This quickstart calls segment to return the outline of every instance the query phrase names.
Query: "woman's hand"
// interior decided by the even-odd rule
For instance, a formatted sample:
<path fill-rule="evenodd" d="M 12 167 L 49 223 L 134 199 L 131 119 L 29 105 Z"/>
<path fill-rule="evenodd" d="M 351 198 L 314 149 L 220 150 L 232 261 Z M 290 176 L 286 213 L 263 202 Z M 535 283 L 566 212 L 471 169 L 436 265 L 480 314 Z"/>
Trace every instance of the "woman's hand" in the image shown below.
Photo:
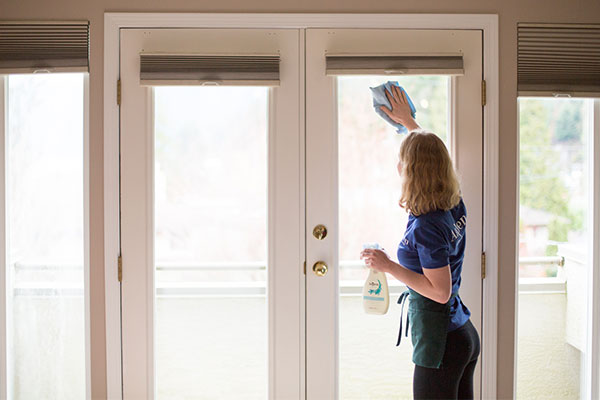
<path fill-rule="evenodd" d="M 361 253 L 361 259 L 364 259 L 367 266 L 376 270 L 383 272 L 390 272 L 393 263 L 385 252 L 381 250 L 375 249 L 364 249 Z"/>
<path fill-rule="evenodd" d="M 403 91 L 402 92 L 398 86 L 392 86 L 392 94 L 385 88 L 385 93 L 392 107 L 391 111 L 385 106 L 380 106 L 380 109 L 388 115 L 394 122 L 399 123 L 406 127 L 410 131 L 421 128 L 420 127 L 412 116 L 410 106 Z"/>

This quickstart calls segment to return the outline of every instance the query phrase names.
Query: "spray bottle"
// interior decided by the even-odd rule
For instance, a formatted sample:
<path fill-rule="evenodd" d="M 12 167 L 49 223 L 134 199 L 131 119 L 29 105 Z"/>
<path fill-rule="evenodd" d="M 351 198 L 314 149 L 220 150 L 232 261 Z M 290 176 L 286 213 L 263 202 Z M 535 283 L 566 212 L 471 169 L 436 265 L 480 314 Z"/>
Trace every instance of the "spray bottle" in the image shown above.
<path fill-rule="evenodd" d="M 363 289 L 363 307 L 366 313 L 382 315 L 387 313 L 389 306 L 389 293 L 387 279 L 385 273 L 369 267 L 369 274 Z M 372 249 L 380 249 L 379 243 L 373 243 L 371 244 L 364 244 L 363 249 L 371 248 Z"/>

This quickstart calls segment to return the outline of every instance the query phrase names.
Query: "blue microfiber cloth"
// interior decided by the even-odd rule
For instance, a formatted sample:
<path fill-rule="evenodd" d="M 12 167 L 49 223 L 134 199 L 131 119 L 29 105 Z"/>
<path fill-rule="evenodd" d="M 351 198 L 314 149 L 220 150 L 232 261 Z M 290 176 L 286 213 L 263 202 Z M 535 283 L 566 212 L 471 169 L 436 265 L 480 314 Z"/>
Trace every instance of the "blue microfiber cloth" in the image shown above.
<path fill-rule="evenodd" d="M 411 109 L 411 114 L 414 119 L 416 115 L 416 109 L 407 92 L 399 85 L 397 81 L 389 81 L 376 87 L 370 87 L 373 99 L 373 106 L 377 114 L 394 127 L 395 127 L 398 134 L 403 134 L 408 133 L 407 128 L 402 125 L 391 120 L 385 112 L 380 109 L 380 106 L 385 106 L 391 110 L 391 105 L 385 93 L 386 88 L 392 94 L 392 86 L 398 86 L 405 95 Z"/>

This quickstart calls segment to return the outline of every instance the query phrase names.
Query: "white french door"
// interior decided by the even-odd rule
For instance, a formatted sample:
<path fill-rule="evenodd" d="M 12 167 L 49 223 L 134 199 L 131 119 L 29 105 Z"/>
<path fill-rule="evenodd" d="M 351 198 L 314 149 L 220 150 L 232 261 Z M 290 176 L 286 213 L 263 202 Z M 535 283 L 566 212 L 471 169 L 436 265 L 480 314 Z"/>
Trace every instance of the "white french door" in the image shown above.
<path fill-rule="evenodd" d="M 175 398 L 265 398 L 269 392 L 273 398 L 298 398 L 301 388 L 302 352 L 302 265 L 304 258 L 302 201 L 300 181 L 301 126 L 299 30 L 134 29 L 121 31 L 121 205 L 123 394 L 126 399 Z M 140 81 L 140 54 L 261 54 L 280 57 L 279 86 L 215 86 L 216 81 L 203 86 L 183 84 L 176 86 L 141 86 Z"/>
<path fill-rule="evenodd" d="M 396 164 L 401 138 L 373 112 L 369 88 L 390 80 L 396 80 L 407 90 L 417 108 L 417 121 L 442 137 L 448 146 L 460 176 L 462 193 L 468 212 L 467 245 L 462 276 L 461 297 L 472 313 L 472 322 L 481 333 L 482 169 L 482 117 L 481 94 L 482 68 L 482 36 L 481 31 L 330 29 L 308 29 L 306 35 L 306 233 L 307 265 L 306 288 L 306 327 L 307 337 L 306 374 L 308 399 L 406 398 L 412 396 L 412 373 L 411 348 L 408 338 L 396 349 L 400 311 L 395 302 L 403 287 L 392 279 L 390 312 L 384 316 L 364 315 L 360 295 L 366 274 L 358 258 L 363 243 L 380 242 L 394 260 L 396 248 L 406 226 L 407 216 L 397 205 L 400 196 Z M 462 57 L 463 71 L 445 72 L 417 64 L 421 55 Z M 417 62 L 413 70 L 382 70 L 376 65 L 378 57 L 396 55 L 415 56 Z M 327 58 L 337 56 L 340 61 L 352 55 L 362 56 L 373 61 L 373 67 L 349 64 L 346 70 L 338 63 L 329 68 Z M 313 228 L 320 224 L 327 226 L 329 234 L 323 241 L 312 236 Z M 313 266 L 320 260 L 331 267 L 323 277 L 313 272 Z M 475 382 L 479 383 L 480 370 L 478 366 Z"/>
<path fill-rule="evenodd" d="M 393 281 L 390 311 L 384 316 L 365 316 L 360 305 L 360 289 L 367 273 L 357 258 L 364 242 L 378 241 L 395 259 L 395 248 L 403 233 L 406 216 L 396 204 L 399 196 L 395 165 L 401 138 L 372 111 L 369 86 L 397 79 L 416 102 L 418 122 L 439 134 L 447 142 L 461 178 L 463 195 L 468 211 L 467 244 L 461 296 L 472 312 L 473 322 L 481 333 L 482 148 L 481 67 L 481 31 L 305 29 L 121 29 L 120 50 L 121 107 L 120 126 L 122 297 L 123 398 L 225 398 L 318 399 L 388 398 L 411 392 L 412 366 L 408 341 L 395 348 L 399 311 L 394 298 L 402 286 Z M 180 78 L 189 71 L 180 70 L 179 81 L 162 82 L 141 76 L 141 55 L 226 56 L 262 55 L 279 59 L 278 77 L 265 84 L 212 79 L 193 80 Z M 428 68 L 407 71 L 391 70 L 386 74 L 367 68 L 355 73 L 327 70 L 327 55 L 371 56 L 406 55 L 458 56 L 463 62 L 460 73 Z M 322 277 L 312 271 L 319 260 L 329 267 Z M 317 225 L 325 226 L 328 234 L 319 240 L 312 232 Z"/>

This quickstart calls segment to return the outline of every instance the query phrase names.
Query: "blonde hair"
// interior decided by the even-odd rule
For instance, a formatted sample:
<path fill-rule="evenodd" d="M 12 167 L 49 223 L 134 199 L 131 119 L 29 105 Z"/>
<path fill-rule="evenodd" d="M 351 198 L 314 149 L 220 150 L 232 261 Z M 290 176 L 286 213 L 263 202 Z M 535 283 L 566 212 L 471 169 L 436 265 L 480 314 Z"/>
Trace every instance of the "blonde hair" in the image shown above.
<path fill-rule="evenodd" d="M 460 185 L 450 157 L 445 145 L 440 138 L 431 132 L 419 131 L 412 131 L 403 141 L 400 147 L 399 157 L 401 165 L 402 185 L 402 194 L 399 202 L 400 206 L 416 216 L 439 210 L 448 211 L 460 203 Z"/>

